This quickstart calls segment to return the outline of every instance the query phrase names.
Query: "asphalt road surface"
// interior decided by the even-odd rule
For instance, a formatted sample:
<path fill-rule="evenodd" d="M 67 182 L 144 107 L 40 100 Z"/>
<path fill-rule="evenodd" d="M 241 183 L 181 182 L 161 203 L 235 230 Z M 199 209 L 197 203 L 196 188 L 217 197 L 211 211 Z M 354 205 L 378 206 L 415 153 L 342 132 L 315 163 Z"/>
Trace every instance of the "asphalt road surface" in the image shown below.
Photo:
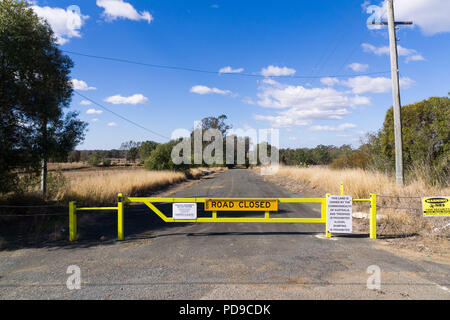
<path fill-rule="evenodd" d="M 245 224 L 241 223 L 205 224 L 165 224 L 144 205 L 132 205 L 126 208 L 125 219 L 126 241 L 116 243 L 116 215 L 102 214 L 96 219 L 85 215 L 79 218 L 80 241 L 73 244 L 61 240 L 43 245 L 0 252 L 0 299 L 375 299 L 450 299 L 449 263 L 414 257 L 404 257 L 380 248 L 376 240 L 369 240 L 366 235 L 341 236 L 328 239 L 324 237 L 325 228 L 323 224 Z M 176 197 L 259 197 L 268 198 L 300 196 L 271 183 L 248 170 L 235 169 L 223 172 L 191 185 L 171 196 Z M 273 215 L 281 217 L 320 217 L 319 206 L 304 204 L 281 204 L 279 213 Z M 81 274 L 81 290 L 69 290 L 66 284 L 70 274 L 66 271 L 71 265 L 79 266 Z M 380 269 L 380 289 L 368 289 L 367 282 L 371 275 L 367 271 L 369 266 Z M 233 216 L 264 216 L 258 213 L 232 213 Z M 161 205 L 161 210 L 171 216 L 171 205 Z"/>

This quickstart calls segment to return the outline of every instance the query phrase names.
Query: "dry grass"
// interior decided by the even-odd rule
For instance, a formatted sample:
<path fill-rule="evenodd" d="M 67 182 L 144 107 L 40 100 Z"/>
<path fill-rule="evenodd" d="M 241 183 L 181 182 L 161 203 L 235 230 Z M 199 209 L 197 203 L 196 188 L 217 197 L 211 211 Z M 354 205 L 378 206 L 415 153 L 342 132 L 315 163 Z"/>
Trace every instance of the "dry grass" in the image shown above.
<path fill-rule="evenodd" d="M 124 169 L 124 170 L 73 172 L 68 172 L 64 174 L 67 179 L 67 187 L 60 190 L 57 196 L 57 200 L 73 201 L 77 201 L 84 204 L 94 204 L 99 205 L 115 203 L 119 192 L 129 196 L 140 196 L 148 194 L 163 187 L 186 180 L 185 174 L 180 172 L 162 171 L 148 171 L 141 169 Z"/>
<path fill-rule="evenodd" d="M 416 180 L 402 187 L 398 186 L 392 178 L 380 172 L 368 171 L 360 169 L 345 169 L 341 170 L 324 167 L 311 167 L 307 168 L 287 167 L 281 167 L 275 176 L 290 178 L 294 179 L 302 183 L 306 183 L 327 193 L 339 194 L 340 188 L 340 183 L 344 181 L 345 193 L 359 198 L 362 197 L 367 198 L 371 192 L 380 195 L 415 197 L 419 197 L 433 195 L 450 195 L 450 188 L 441 188 L 427 184 L 425 180 Z"/>
<path fill-rule="evenodd" d="M 48 166 L 48 170 L 51 171 L 55 171 L 62 170 L 60 171 L 72 170 L 76 170 L 83 169 L 91 167 L 88 163 L 82 162 L 77 162 L 73 163 L 49 163 Z"/>
<path fill-rule="evenodd" d="M 55 200 L 61 200 L 65 202 L 72 201 L 76 201 L 85 205 L 99 205 L 112 204 L 116 202 L 118 193 L 122 193 L 127 196 L 148 196 L 152 193 L 170 185 L 182 182 L 188 179 L 185 173 L 172 171 L 148 171 L 144 169 L 114 169 L 110 170 L 86 171 L 69 171 L 64 173 L 66 180 L 66 186 L 60 188 Z M 215 172 L 223 170 L 223 168 L 217 168 L 209 169 L 197 168 L 190 170 L 189 178 L 198 178 L 204 174 L 204 170 L 214 171 Z"/>

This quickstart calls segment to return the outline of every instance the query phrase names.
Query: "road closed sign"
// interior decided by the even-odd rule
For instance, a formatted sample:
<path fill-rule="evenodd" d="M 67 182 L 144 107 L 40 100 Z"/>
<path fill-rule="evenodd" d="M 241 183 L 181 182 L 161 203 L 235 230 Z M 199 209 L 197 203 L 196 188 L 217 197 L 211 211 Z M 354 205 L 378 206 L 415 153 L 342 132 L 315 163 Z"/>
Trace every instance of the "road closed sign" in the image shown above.
<path fill-rule="evenodd" d="M 196 220 L 197 218 L 197 204 L 195 203 L 173 203 L 173 219 L 176 220 Z"/>
<path fill-rule="evenodd" d="M 328 218 L 328 232 L 333 233 L 352 233 L 352 196 L 336 196 L 330 195 L 327 200 Z"/>
<path fill-rule="evenodd" d="M 423 213 L 425 217 L 437 217 L 450 216 L 450 197 L 423 197 L 422 200 Z"/>
<path fill-rule="evenodd" d="M 205 211 L 257 211 L 270 212 L 278 211 L 278 199 L 205 199 Z"/>

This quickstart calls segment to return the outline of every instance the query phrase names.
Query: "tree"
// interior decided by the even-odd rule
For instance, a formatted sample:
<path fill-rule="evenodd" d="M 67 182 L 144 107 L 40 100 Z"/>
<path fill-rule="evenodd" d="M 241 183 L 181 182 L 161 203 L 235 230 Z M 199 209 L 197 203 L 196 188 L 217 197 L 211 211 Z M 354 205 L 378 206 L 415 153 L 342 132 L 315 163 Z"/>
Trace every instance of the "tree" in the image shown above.
<path fill-rule="evenodd" d="M 450 159 L 450 99 L 446 97 L 432 97 L 427 100 L 408 105 L 402 107 L 403 149 L 405 167 L 410 168 L 414 166 L 422 165 L 431 170 L 437 175 L 448 177 L 449 173 Z M 379 152 L 389 160 L 391 166 L 393 166 L 395 158 L 394 130 L 393 119 L 393 110 L 392 108 L 387 111 L 382 130 L 379 133 Z"/>
<path fill-rule="evenodd" d="M 99 166 L 102 159 L 100 153 L 96 152 L 95 152 L 89 156 L 88 160 L 88 164 L 92 166 Z"/>
<path fill-rule="evenodd" d="M 218 117 L 211 117 L 203 118 L 201 122 L 202 122 L 202 130 L 205 131 L 209 129 L 215 129 L 219 130 L 222 134 L 223 137 L 225 137 L 226 133 L 233 127 L 225 122 L 228 118 L 227 116 L 222 114 Z"/>
<path fill-rule="evenodd" d="M 145 141 L 140 145 L 138 153 L 139 153 L 139 158 L 143 160 L 145 160 L 149 158 L 152 152 L 156 149 L 159 144 L 157 142 L 151 141 Z"/>
<path fill-rule="evenodd" d="M 132 148 L 139 148 L 141 144 L 140 142 L 130 141 L 128 141 L 121 144 L 120 150 L 123 150 L 127 151 L 131 149 Z"/>
<path fill-rule="evenodd" d="M 2 154 L 10 152 L 16 155 L 17 159 L 11 158 L 17 163 L 12 165 L 7 163 L 12 159 L 7 157 L 2 164 L 1 171 L 5 170 L 11 175 L 15 168 L 23 168 L 36 170 L 41 161 L 41 186 L 43 199 L 46 193 L 47 164 L 48 158 L 63 159 L 79 143 L 84 139 L 84 134 L 87 124 L 79 120 L 76 113 L 72 112 L 65 114 L 62 109 L 69 106 L 73 91 L 69 76 L 73 63 L 70 58 L 62 54 L 56 43 L 56 37 L 47 22 L 40 19 L 33 11 L 25 1 L 9 0 L 2 0 L 0 4 L 0 48 L 1 72 L 0 79 L 1 87 L 0 91 L 1 133 Z"/>
<path fill-rule="evenodd" d="M 131 162 L 135 163 L 138 156 L 139 150 L 137 147 L 133 147 L 128 150 L 128 151 L 126 159 Z"/>
<path fill-rule="evenodd" d="M 81 160 L 81 152 L 79 150 L 75 150 L 71 152 L 70 151 L 68 158 L 68 162 L 80 162 Z"/>
<path fill-rule="evenodd" d="M 190 168 L 190 164 L 185 164 L 175 165 L 172 160 L 172 150 L 176 144 L 180 142 L 179 140 L 173 140 L 167 143 L 158 145 L 156 149 L 152 152 L 150 157 L 145 161 L 145 168 L 149 170 L 170 170 L 185 171 Z"/>

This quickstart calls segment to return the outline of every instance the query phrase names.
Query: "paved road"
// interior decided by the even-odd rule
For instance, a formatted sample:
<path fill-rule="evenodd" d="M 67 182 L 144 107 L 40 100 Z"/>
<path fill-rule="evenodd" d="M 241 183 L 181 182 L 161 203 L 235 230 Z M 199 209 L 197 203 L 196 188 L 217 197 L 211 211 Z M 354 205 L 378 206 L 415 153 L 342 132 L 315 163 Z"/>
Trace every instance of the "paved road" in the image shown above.
<path fill-rule="evenodd" d="M 416 258 L 405 259 L 380 248 L 376 241 L 359 236 L 325 239 L 323 225 L 273 224 L 165 224 L 144 206 L 132 206 L 127 208 L 125 221 L 127 240 L 119 243 L 113 240 L 102 242 L 98 240 L 102 235 L 110 239 L 115 237 L 116 224 L 115 215 L 103 215 L 94 222 L 88 217 L 80 217 L 80 242 L 73 245 L 64 241 L 48 243 L 43 246 L 0 252 L 0 299 L 248 299 L 450 299 L 449 265 Z M 268 182 L 250 171 L 237 169 L 223 172 L 203 181 L 191 185 L 172 196 L 180 197 L 287 197 L 300 196 Z M 281 204 L 279 217 L 319 217 L 319 208 L 313 205 Z M 67 290 L 67 267 L 76 264 L 81 270 L 81 290 Z M 367 290 L 367 267 L 377 265 L 381 270 L 381 290 Z M 170 205 L 160 207 L 170 215 Z"/>

